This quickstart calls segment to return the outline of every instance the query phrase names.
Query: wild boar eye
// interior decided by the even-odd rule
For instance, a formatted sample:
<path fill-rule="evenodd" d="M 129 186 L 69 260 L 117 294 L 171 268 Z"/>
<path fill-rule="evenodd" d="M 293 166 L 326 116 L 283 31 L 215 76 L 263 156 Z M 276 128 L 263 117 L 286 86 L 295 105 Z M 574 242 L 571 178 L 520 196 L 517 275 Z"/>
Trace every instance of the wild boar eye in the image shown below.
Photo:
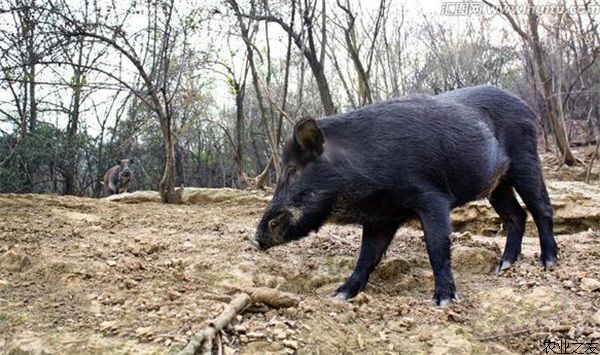
<path fill-rule="evenodd" d="M 292 175 L 296 173 L 296 167 L 294 166 L 288 166 L 287 171 L 288 171 L 288 175 Z"/>

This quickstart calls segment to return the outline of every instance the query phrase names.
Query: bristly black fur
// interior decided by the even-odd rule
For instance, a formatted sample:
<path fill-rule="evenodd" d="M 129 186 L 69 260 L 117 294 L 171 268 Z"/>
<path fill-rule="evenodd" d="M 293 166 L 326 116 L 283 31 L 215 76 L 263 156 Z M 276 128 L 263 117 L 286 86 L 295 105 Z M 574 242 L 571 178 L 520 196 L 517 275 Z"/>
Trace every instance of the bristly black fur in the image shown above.
<path fill-rule="evenodd" d="M 435 298 L 438 304 L 449 303 L 456 294 L 450 266 L 450 212 L 452 208 L 489 195 L 490 201 L 508 229 L 507 243 L 499 268 L 506 268 L 515 262 L 520 253 L 525 213 L 516 200 L 513 189 L 517 191 L 531 212 L 539 230 L 543 265 L 550 268 L 556 262 L 557 250 L 552 231 L 552 210 L 544 183 L 536 147 L 537 135 L 536 116 L 522 100 L 507 92 L 491 86 L 480 86 L 458 90 L 435 96 L 415 96 L 385 101 L 342 114 L 316 120 L 309 118 L 299 121 L 284 148 L 282 156 L 282 173 L 273 198 L 258 226 L 255 238 L 257 244 L 264 249 L 300 238 L 317 229 L 328 219 L 341 223 L 354 223 L 363 225 L 363 239 L 360 256 L 353 274 L 336 292 L 342 298 L 352 297 L 365 288 L 369 276 L 381 258 L 399 225 L 408 218 L 417 217 L 423 226 L 428 253 L 436 281 Z"/>

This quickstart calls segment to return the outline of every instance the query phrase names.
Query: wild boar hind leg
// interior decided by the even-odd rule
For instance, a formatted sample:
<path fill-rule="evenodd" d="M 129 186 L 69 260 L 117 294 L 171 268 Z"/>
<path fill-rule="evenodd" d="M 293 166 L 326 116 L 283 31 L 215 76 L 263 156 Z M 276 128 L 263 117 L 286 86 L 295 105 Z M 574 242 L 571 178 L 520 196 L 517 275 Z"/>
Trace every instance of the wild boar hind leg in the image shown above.
<path fill-rule="evenodd" d="M 399 226 L 398 222 L 388 222 L 390 223 L 363 224 L 363 231 L 361 247 L 359 257 L 354 270 L 350 277 L 346 280 L 344 284 L 337 289 L 333 296 L 340 299 L 346 300 L 352 298 L 365 289 L 370 275 L 378 264 L 393 238 Z"/>
<path fill-rule="evenodd" d="M 525 211 L 520 205 L 516 197 L 511 184 L 505 180 L 500 183 L 491 194 L 489 200 L 492 206 L 501 218 L 505 229 L 507 229 L 507 237 L 504 251 L 500 261 L 497 267 L 497 272 L 510 268 L 517 260 L 521 252 L 521 248 L 522 240 L 525 229 L 525 224 L 527 215 Z"/>

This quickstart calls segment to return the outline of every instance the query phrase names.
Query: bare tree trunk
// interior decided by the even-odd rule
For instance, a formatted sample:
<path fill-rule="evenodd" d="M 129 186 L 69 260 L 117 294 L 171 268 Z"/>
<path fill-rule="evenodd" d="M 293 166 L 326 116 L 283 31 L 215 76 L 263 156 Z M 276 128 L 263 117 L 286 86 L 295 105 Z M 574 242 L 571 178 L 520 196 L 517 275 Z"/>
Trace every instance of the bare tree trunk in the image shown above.
<path fill-rule="evenodd" d="M 37 110 L 36 87 L 36 82 L 35 84 L 36 76 L 36 65 L 31 63 L 29 70 L 29 81 L 30 79 L 29 88 L 30 111 L 29 120 L 29 131 L 34 132 L 37 124 Z"/>
<path fill-rule="evenodd" d="M 31 9 L 29 9 L 24 20 L 28 28 L 26 29 L 27 55 L 29 63 L 28 65 L 29 73 L 28 71 L 29 87 L 30 113 L 29 118 L 29 131 L 34 132 L 37 124 L 37 109 L 36 86 L 36 64 L 38 60 L 34 41 L 35 35 L 36 24 L 33 19 L 33 15 L 30 13 Z"/>
<path fill-rule="evenodd" d="M 175 189 L 175 164 L 174 147 L 172 137 L 170 112 L 167 112 L 165 117 L 161 121 L 161 125 L 164 141 L 165 139 L 165 150 L 166 156 L 164 172 L 159 184 L 159 191 L 161 199 L 164 203 L 177 204 L 181 203 L 181 191 L 177 192 Z"/>
<path fill-rule="evenodd" d="M 349 0 L 346 0 L 346 4 L 344 5 L 338 0 L 337 1 L 337 6 L 346 13 L 347 19 L 347 27 L 343 28 L 347 50 L 356 71 L 358 84 L 358 96 L 360 106 L 371 104 L 373 100 L 369 81 L 371 60 L 374 49 L 374 44 L 376 40 L 379 29 L 379 25 L 383 14 L 382 10 L 384 7 L 384 1 L 381 2 L 380 6 L 380 11 L 376 22 L 373 40 L 369 57 L 368 67 L 366 69 L 361 60 L 359 50 L 360 47 L 357 42 L 356 33 L 356 16 L 352 11 Z"/>
<path fill-rule="evenodd" d="M 67 129 L 67 155 L 70 157 L 64 172 L 64 194 L 69 195 L 75 195 L 75 178 L 77 174 L 78 158 L 77 145 L 76 141 L 80 117 L 81 94 L 83 74 L 81 66 L 83 57 L 83 38 L 79 37 L 78 42 L 79 47 L 78 54 L 77 63 L 73 65 L 74 72 L 73 81 L 73 89 L 72 106 L 69 113 L 70 113 L 69 122 Z"/>
<path fill-rule="evenodd" d="M 542 84 L 544 94 L 546 103 L 548 117 L 553 128 L 557 146 L 561 152 L 565 164 L 570 166 L 576 164 L 576 160 L 570 149 L 568 139 L 566 132 L 564 119 L 561 115 L 557 116 L 557 107 L 555 107 L 552 91 L 552 83 L 546 72 L 545 63 L 542 54 L 538 31 L 538 18 L 534 11 L 528 11 L 528 18 L 531 34 L 530 44 L 532 48 L 533 55 L 536 65 L 537 73 Z M 527 0 L 530 7 L 534 6 L 533 0 Z"/>
<path fill-rule="evenodd" d="M 235 98 L 236 104 L 236 115 L 235 138 L 235 150 L 234 159 L 236 167 L 236 183 L 238 187 L 246 187 L 247 184 L 244 166 L 243 149 L 243 144 L 242 139 L 244 132 L 244 116 L 245 78 L 242 85 L 236 82 L 236 94 Z"/>
<path fill-rule="evenodd" d="M 586 171 L 585 183 L 589 183 L 594 162 L 597 156 L 600 149 L 600 137 L 598 137 L 596 146 L 588 164 Z"/>
<path fill-rule="evenodd" d="M 337 110 L 333 102 L 330 91 L 329 86 L 324 70 L 322 63 L 318 62 L 316 57 L 307 58 L 312 71 L 319 90 L 320 99 L 326 116 L 336 114 Z"/>
<path fill-rule="evenodd" d="M 281 142 L 281 138 L 283 125 L 283 114 L 286 110 L 287 101 L 288 95 L 289 79 L 291 59 L 292 37 L 288 32 L 288 40 L 286 52 L 285 65 L 283 87 L 283 95 L 281 107 L 282 111 L 279 115 L 279 119 L 278 123 L 276 140 L 278 144 Z M 295 13 L 295 0 L 292 3 L 292 13 L 290 22 L 290 26 L 292 29 L 294 25 Z"/>
<path fill-rule="evenodd" d="M 247 25 L 244 21 L 243 16 L 236 1 L 237 0 L 228 0 L 229 4 L 234 11 L 236 15 L 241 34 L 246 46 L 248 63 L 249 63 L 252 80 L 256 96 L 257 103 L 259 107 L 264 128 L 271 153 L 271 161 L 279 162 L 279 148 L 275 138 L 277 134 L 270 129 L 267 110 L 264 104 L 262 90 L 259 81 L 259 75 L 254 60 L 254 49 L 251 42 Z M 261 185 L 263 185 L 267 175 L 269 164 L 267 164 L 267 168 L 260 174 Z"/>
<path fill-rule="evenodd" d="M 24 40 L 25 46 L 24 50 L 26 54 L 24 59 L 23 68 L 24 72 L 27 78 L 27 82 L 24 102 L 23 103 L 24 111 L 26 111 L 25 107 L 29 106 L 28 115 L 24 115 L 28 121 L 27 123 L 23 122 L 22 132 L 25 135 L 34 133 L 37 125 L 38 115 L 37 100 L 36 93 L 37 89 L 36 82 L 36 66 L 39 61 L 35 40 L 37 32 L 37 23 L 34 18 L 33 7 L 27 6 L 23 6 L 19 16 L 21 17 L 22 33 Z M 27 189 L 28 192 L 33 192 L 37 179 L 38 167 L 27 160 L 24 165 L 28 188 Z"/>
<path fill-rule="evenodd" d="M 546 68 L 546 64 L 543 57 L 538 31 L 538 17 L 534 11 L 528 11 L 528 22 L 531 34 L 527 33 L 520 28 L 512 14 L 507 11 L 507 8 L 501 0 L 499 6 L 494 4 L 487 0 L 482 1 L 492 7 L 504 15 L 504 16 L 510 23 L 513 28 L 519 35 L 531 48 L 533 56 L 535 68 L 542 86 L 546 107 L 547 115 L 555 135 L 556 143 L 562 155 L 563 162 L 568 165 L 573 165 L 577 162 L 570 149 L 565 127 L 565 123 L 562 116 L 557 116 L 557 110 L 554 102 L 551 78 L 547 75 Z M 535 7 L 533 0 L 528 0 L 528 9 Z"/>
<path fill-rule="evenodd" d="M 317 51 L 315 43 L 317 42 L 312 28 L 317 28 L 314 23 L 316 10 L 312 8 L 298 9 L 302 15 L 302 28 L 307 30 L 302 33 L 298 33 L 282 19 L 277 17 L 268 15 L 264 16 L 258 16 L 245 14 L 241 14 L 238 7 L 237 15 L 261 21 L 274 22 L 280 25 L 280 27 L 292 37 L 295 44 L 302 53 L 308 62 L 318 87 L 321 102 L 325 115 L 334 115 L 337 111 L 331 95 L 331 91 L 324 70 L 324 62 L 326 45 L 327 41 L 326 34 L 326 25 L 327 21 L 325 19 L 326 1 L 322 2 L 321 16 L 323 16 L 323 20 L 321 24 L 321 49 L 320 53 Z M 317 2 L 311 4 L 306 0 L 306 5 L 316 6 Z M 306 44 L 304 38 L 308 44 Z"/>

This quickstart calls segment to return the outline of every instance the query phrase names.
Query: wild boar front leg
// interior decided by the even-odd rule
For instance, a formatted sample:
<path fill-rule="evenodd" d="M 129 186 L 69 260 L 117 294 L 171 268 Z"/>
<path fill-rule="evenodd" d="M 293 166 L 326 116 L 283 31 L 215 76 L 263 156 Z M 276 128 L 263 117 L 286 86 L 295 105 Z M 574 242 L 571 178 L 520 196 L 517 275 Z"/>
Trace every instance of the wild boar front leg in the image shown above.
<path fill-rule="evenodd" d="M 434 300 L 436 304 L 443 307 L 451 303 L 455 296 L 455 286 L 451 268 L 450 236 L 451 232 L 450 211 L 450 203 L 444 197 L 428 196 L 422 202 L 421 207 L 417 210 L 424 232 L 426 247 L 435 280 L 435 287 Z"/>
<path fill-rule="evenodd" d="M 360 254 L 357 263 L 353 272 L 343 285 L 336 290 L 333 297 L 346 300 L 354 297 L 366 287 L 370 275 L 380 261 L 394 236 L 399 224 L 397 223 L 382 223 L 378 224 L 363 224 L 363 233 Z"/>

